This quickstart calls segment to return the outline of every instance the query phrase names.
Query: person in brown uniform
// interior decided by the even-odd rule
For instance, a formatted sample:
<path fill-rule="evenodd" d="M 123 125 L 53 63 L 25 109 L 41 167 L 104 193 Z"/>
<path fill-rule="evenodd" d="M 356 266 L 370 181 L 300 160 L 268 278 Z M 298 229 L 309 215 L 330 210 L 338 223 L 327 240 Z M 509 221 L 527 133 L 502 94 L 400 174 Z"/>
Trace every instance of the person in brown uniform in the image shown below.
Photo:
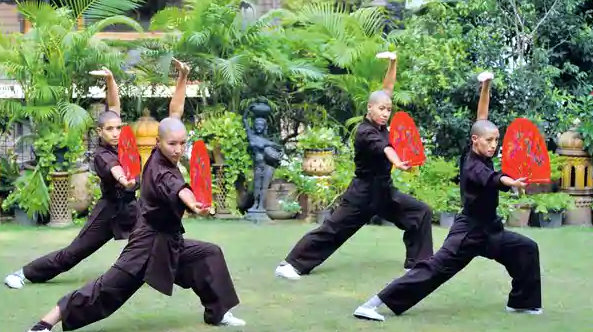
<path fill-rule="evenodd" d="M 396 54 L 389 52 L 379 53 L 377 57 L 388 57 L 391 61 L 383 85 L 383 90 L 374 92 L 369 97 L 367 115 L 357 130 L 354 145 L 355 176 L 343 197 L 339 206 L 323 223 L 320 227 L 307 234 L 298 242 L 285 259 L 275 270 L 275 276 L 297 281 L 302 274 L 308 274 L 312 269 L 321 264 L 375 215 L 379 216 L 391 222 L 404 231 L 403 240 L 406 247 L 406 257 L 403 268 L 409 269 L 419 262 L 433 255 L 431 225 L 432 212 L 426 204 L 398 191 L 392 184 L 391 171 L 393 166 L 403 170 L 409 169 L 407 163 L 400 160 L 389 142 L 389 133 L 386 127 L 391 113 L 392 103 L 391 97 L 396 77 Z"/>
<path fill-rule="evenodd" d="M 377 312 L 377 308 L 385 304 L 398 316 L 419 302 L 460 271 L 476 256 L 482 256 L 496 261 L 504 266 L 512 279 L 512 288 L 508 297 L 506 311 L 538 315 L 543 312 L 541 302 L 541 284 L 538 246 L 534 241 L 520 234 L 505 230 L 500 218 L 496 213 L 500 190 L 508 190 L 512 187 L 525 189 L 526 183 L 524 178 L 514 179 L 500 172 L 494 170 L 492 158 L 497 148 L 499 137 L 498 128 L 491 122 L 487 120 L 487 110 L 481 100 L 478 112 L 478 119 L 471 128 L 471 148 L 460 170 L 460 187 L 463 205 L 462 213 L 458 214 L 442 247 L 429 259 L 418 263 L 402 277 L 394 280 L 381 291 L 355 310 L 354 317 L 379 321 L 384 321 L 384 316 Z M 492 75 L 480 75 L 480 80 L 490 80 Z"/>
<path fill-rule="evenodd" d="M 117 240 L 128 238 L 129 234 L 136 222 L 137 206 L 135 192 L 138 188 L 138 179 L 127 179 L 119 162 L 117 146 L 121 130 L 122 124 L 120 117 L 120 104 L 117 85 L 111 72 L 104 67 L 103 70 L 91 73 L 105 77 L 107 89 L 107 104 L 108 110 L 99 115 L 97 123 L 97 131 L 99 138 L 99 143 L 94 154 L 94 170 L 100 179 L 100 185 L 102 196 L 95 206 L 83 228 L 70 244 L 66 247 L 36 259 L 5 278 L 4 282 L 9 288 L 19 289 L 23 287 L 26 280 L 35 283 L 41 283 L 51 280 L 60 274 L 69 270 L 96 251 L 113 238 Z"/>
<path fill-rule="evenodd" d="M 50 331 L 54 325 L 61 321 L 64 331 L 77 329 L 107 317 L 120 308 L 145 282 L 161 293 L 171 296 L 174 283 L 183 288 L 191 288 L 200 299 L 204 309 L 204 321 L 209 324 L 239 326 L 245 325 L 244 321 L 233 316 L 229 310 L 239 303 L 222 251 L 217 245 L 183 238 L 182 216 L 186 208 L 197 214 L 208 213 L 196 200 L 190 186 L 186 184 L 177 164 L 185 149 L 187 134 L 183 123 L 177 118 L 166 118 L 160 122 L 158 144 L 147 161 L 142 177 L 138 225 L 130 236 L 130 240 L 113 266 L 103 275 L 79 289 L 61 298 L 56 306 L 28 331 Z"/>

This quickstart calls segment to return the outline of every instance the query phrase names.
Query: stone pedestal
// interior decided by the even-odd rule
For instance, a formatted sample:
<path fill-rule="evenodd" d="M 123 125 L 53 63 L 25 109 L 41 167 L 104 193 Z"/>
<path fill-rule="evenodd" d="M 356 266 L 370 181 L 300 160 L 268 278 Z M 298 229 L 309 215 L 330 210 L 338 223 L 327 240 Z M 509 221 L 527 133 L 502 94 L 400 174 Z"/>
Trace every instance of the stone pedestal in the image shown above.
<path fill-rule="evenodd" d="M 271 221 L 266 212 L 267 211 L 249 211 L 245 214 L 244 219 L 256 223 L 268 222 Z"/>

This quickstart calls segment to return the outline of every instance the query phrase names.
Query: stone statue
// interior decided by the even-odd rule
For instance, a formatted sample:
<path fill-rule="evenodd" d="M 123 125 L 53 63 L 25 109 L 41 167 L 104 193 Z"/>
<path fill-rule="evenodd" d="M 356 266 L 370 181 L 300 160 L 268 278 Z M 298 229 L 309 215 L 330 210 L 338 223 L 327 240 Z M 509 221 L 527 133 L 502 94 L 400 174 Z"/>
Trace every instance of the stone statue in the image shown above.
<path fill-rule="evenodd" d="M 247 219 L 252 219 L 256 221 L 264 220 L 268 219 L 265 208 L 265 201 L 266 193 L 272 179 L 274 169 L 279 166 L 283 154 L 282 150 L 282 146 L 272 141 L 267 138 L 267 121 L 265 117 L 270 114 L 271 108 L 265 103 L 253 103 L 244 111 L 243 118 L 243 123 L 247 134 L 250 150 L 254 164 L 254 203 L 252 207 L 248 209 Z M 253 113 L 254 117 L 253 124 L 253 128 L 249 127 L 248 117 L 249 113 Z"/>

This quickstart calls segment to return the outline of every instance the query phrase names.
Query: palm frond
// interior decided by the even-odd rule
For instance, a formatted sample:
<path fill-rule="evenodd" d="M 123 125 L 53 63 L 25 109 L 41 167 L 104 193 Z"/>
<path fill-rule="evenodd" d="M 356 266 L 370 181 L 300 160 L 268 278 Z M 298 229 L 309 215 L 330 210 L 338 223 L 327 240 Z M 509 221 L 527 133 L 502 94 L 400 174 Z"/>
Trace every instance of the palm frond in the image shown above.
<path fill-rule="evenodd" d="M 194 31 L 189 35 L 188 42 L 191 46 L 198 48 L 202 46 L 210 39 L 211 31 L 207 29 L 206 30 L 198 31 Z"/>
<path fill-rule="evenodd" d="M 386 18 L 381 7 L 375 6 L 372 7 L 362 8 L 350 14 L 351 17 L 355 19 L 359 26 L 361 26 L 366 36 L 370 37 L 379 34 L 383 31 L 385 24 L 385 20 Z"/>
<path fill-rule="evenodd" d="M 61 115 L 64 121 L 64 126 L 70 130 L 77 131 L 82 131 L 88 127 L 92 120 L 88 112 L 83 108 L 78 105 L 72 103 L 64 102 L 59 102 L 58 105 L 58 111 Z"/>
<path fill-rule="evenodd" d="M 29 21 L 35 26 L 39 22 L 53 22 L 56 16 L 56 8 L 50 4 L 45 2 L 39 1 L 29 1 L 21 2 L 19 1 L 17 5 L 17 9 L 20 14 Z"/>
<path fill-rule="evenodd" d="M 322 69 L 307 61 L 303 59 L 299 59 L 291 62 L 288 67 L 291 74 L 302 77 L 309 80 L 322 80 L 325 76 L 326 70 Z"/>
<path fill-rule="evenodd" d="M 58 100 L 62 99 L 65 95 L 66 91 L 65 87 L 61 86 L 55 86 L 49 85 L 44 82 L 37 82 L 37 84 L 34 84 L 29 92 L 28 99 L 33 105 L 43 105 L 54 104 Z"/>
<path fill-rule="evenodd" d="M 343 5 L 336 5 L 332 2 L 326 2 L 322 3 L 316 3 L 305 5 L 299 13 L 300 20 L 306 22 L 311 23 L 323 29 L 325 33 L 326 33 L 333 38 L 338 39 L 344 39 L 346 30 L 347 30 L 344 18 L 346 11 Z"/>
<path fill-rule="evenodd" d="M 88 35 L 93 35 L 101 31 L 107 27 L 118 24 L 127 26 L 133 29 L 138 32 L 143 32 L 142 26 L 135 20 L 129 17 L 121 15 L 118 15 L 110 17 L 98 21 L 87 27 L 86 31 Z"/>
<path fill-rule="evenodd" d="M 393 98 L 396 104 L 399 105 L 406 106 L 410 104 L 412 102 L 414 95 L 411 91 L 407 90 L 400 89 L 396 89 L 394 92 Z"/>
<path fill-rule="evenodd" d="M 157 12 L 151 19 L 150 30 L 167 31 L 178 30 L 182 30 L 183 27 L 188 18 L 187 13 L 184 9 L 172 6 L 171 7 L 167 7 Z"/>
<path fill-rule="evenodd" d="M 61 6 L 69 7 L 72 12 L 73 17 L 78 18 L 83 17 L 91 21 L 104 19 L 116 15 L 122 15 L 141 6 L 146 0 L 57 0 Z"/>
<path fill-rule="evenodd" d="M 30 118 L 34 120 L 34 122 L 39 122 L 39 123 L 47 121 L 52 119 L 58 114 L 55 106 L 52 105 L 48 106 L 25 106 L 22 110 L 22 117 L 26 117 Z"/>
<path fill-rule="evenodd" d="M 227 59 L 219 58 L 215 59 L 215 69 L 219 75 L 221 75 L 225 82 L 224 83 L 234 87 L 238 86 L 243 83 L 244 79 L 244 75 L 247 67 L 245 63 L 246 55 L 240 54 Z"/>

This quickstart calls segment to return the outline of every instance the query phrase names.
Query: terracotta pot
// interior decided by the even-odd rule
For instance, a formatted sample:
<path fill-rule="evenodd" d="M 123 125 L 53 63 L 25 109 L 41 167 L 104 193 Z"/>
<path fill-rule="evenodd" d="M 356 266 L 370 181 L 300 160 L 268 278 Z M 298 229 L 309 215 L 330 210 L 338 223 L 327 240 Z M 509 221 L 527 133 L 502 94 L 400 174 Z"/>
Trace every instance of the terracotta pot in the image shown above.
<path fill-rule="evenodd" d="M 334 154 L 333 149 L 329 148 L 330 149 L 306 149 L 304 153 L 304 157 L 302 165 L 303 170 L 305 174 L 310 175 L 317 176 L 321 176 L 330 175 L 335 169 Z"/>

